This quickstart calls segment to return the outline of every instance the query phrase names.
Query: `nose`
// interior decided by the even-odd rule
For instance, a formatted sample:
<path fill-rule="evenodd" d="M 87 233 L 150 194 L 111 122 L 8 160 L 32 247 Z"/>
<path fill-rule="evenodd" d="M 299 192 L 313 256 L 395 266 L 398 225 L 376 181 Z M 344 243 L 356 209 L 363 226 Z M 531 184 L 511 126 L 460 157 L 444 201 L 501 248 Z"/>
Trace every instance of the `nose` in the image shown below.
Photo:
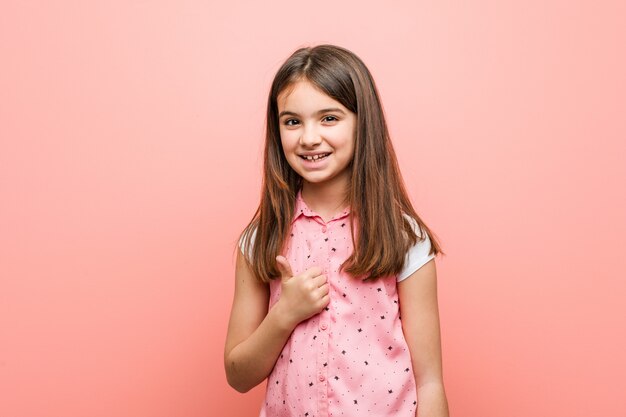
<path fill-rule="evenodd" d="M 310 124 L 308 126 L 304 126 L 300 140 L 300 144 L 305 147 L 313 147 L 321 143 L 322 139 L 320 135 L 317 131 L 314 125 Z"/>

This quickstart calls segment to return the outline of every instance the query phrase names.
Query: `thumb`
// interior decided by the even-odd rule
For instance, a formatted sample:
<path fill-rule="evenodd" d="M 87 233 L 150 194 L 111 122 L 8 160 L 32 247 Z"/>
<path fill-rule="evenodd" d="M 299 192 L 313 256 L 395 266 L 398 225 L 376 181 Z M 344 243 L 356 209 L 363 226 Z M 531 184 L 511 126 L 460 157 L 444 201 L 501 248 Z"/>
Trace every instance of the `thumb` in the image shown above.
<path fill-rule="evenodd" d="M 284 280 L 293 277 L 293 273 L 290 265 L 288 261 L 285 257 L 279 255 L 276 258 L 278 268 L 281 274 L 281 279 Z"/>

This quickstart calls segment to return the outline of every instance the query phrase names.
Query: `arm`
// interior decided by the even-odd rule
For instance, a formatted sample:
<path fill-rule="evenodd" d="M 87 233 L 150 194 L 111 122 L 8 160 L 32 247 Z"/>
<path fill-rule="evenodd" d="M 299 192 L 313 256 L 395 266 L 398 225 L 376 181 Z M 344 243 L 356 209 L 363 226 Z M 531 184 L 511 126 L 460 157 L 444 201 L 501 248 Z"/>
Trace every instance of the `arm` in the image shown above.
<path fill-rule="evenodd" d="M 278 310 L 273 307 L 268 313 L 269 287 L 256 279 L 243 258 L 243 254 L 238 250 L 236 269 L 235 273 L 236 277 L 234 298 L 229 323 L 224 353 L 224 362 L 228 383 L 239 392 L 246 392 L 260 383 L 269 375 L 279 355 L 294 327 L 282 320 Z"/>
<path fill-rule="evenodd" d="M 416 382 L 418 402 L 417 417 L 449 417 L 447 401 L 443 383 L 439 321 L 437 296 L 436 268 L 434 259 L 424 265 L 410 276 L 398 283 L 398 290 L 403 331 L 411 354 L 413 368 Z"/>
<path fill-rule="evenodd" d="M 256 279 L 244 260 L 242 252 L 238 251 L 236 270 L 235 292 L 224 353 L 224 362 L 228 383 L 239 392 L 246 392 L 260 383 L 270 374 L 286 342 L 297 324 L 322 310 L 329 302 L 329 286 L 320 268 L 314 267 L 297 276 L 293 276 L 290 265 L 284 257 L 277 257 L 278 266 L 281 273 L 281 297 L 268 312 L 269 287 Z"/>

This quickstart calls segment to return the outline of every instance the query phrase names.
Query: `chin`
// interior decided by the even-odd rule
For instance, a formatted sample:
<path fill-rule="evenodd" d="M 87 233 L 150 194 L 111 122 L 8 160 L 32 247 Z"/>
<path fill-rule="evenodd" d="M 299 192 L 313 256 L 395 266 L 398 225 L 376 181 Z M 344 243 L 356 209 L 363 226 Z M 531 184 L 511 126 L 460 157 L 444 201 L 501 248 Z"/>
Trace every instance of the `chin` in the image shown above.
<path fill-rule="evenodd" d="M 303 179 L 303 181 L 313 184 L 319 184 L 328 182 L 333 179 L 330 177 L 325 176 L 323 177 L 312 177 L 314 178 L 308 177 L 302 177 Z"/>
<path fill-rule="evenodd" d="M 313 178 L 306 176 L 302 176 L 302 178 L 304 182 L 313 183 L 318 183 L 326 181 L 326 180 L 327 179 Z"/>

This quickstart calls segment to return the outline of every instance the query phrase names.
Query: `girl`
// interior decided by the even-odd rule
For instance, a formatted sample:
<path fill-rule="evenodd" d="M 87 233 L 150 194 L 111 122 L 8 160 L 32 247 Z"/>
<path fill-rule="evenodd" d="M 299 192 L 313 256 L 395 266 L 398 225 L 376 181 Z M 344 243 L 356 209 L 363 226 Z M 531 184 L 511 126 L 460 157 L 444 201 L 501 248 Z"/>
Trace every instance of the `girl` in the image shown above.
<path fill-rule="evenodd" d="M 439 321 L 436 291 L 435 255 L 443 253 L 433 234 L 416 213 L 406 193 L 386 125 L 378 93 L 370 73 L 359 57 L 347 50 L 330 44 L 296 50 L 275 74 L 268 101 L 261 203 L 248 226 L 242 231 L 237 259 L 235 292 L 224 355 L 228 384 L 243 393 L 268 379 L 260 417 L 391 416 L 448 417 L 442 374 Z"/>

